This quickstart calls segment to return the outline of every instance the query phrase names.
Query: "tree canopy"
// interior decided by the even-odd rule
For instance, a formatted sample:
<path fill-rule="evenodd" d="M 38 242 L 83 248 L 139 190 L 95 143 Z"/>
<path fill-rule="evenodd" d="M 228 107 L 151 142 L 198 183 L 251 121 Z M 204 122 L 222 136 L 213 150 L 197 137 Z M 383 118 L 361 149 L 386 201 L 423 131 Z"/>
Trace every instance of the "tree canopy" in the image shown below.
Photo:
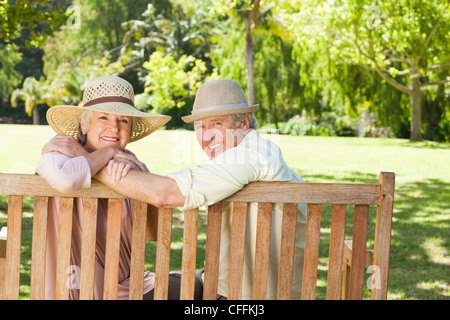
<path fill-rule="evenodd" d="M 132 83 L 136 92 L 136 103 L 141 110 L 169 114 L 175 119 L 168 124 L 169 129 L 184 126 L 179 117 L 189 113 L 198 86 L 209 79 L 232 78 L 240 82 L 247 94 L 250 103 L 261 104 L 257 116 L 263 128 L 276 128 L 283 132 L 297 134 L 395 136 L 414 140 L 429 139 L 450 141 L 450 73 L 450 8 L 447 0 L 396 1 L 342 0 L 333 1 L 309 0 L 296 1 L 284 0 L 212 0 L 192 1 L 170 0 L 108 1 L 104 0 L 44 1 L 0 1 L 0 12 L 8 17 L 0 23 L 0 33 L 2 37 L 0 75 L 2 102 L 8 101 L 15 88 L 13 104 L 20 101 L 25 85 L 21 80 L 33 75 L 19 72 L 17 66 L 28 53 L 22 49 L 24 45 L 42 47 L 43 70 L 35 78 L 45 97 L 53 96 L 52 100 L 38 100 L 50 106 L 53 102 L 79 104 L 85 80 L 104 73 L 120 75 Z M 71 5 L 74 10 L 64 11 Z"/>

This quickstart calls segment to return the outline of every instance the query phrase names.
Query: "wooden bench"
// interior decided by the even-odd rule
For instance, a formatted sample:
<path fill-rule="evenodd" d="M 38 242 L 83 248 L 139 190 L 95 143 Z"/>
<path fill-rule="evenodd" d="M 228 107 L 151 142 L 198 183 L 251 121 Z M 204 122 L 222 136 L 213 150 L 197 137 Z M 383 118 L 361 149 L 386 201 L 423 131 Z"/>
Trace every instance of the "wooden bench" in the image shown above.
<path fill-rule="evenodd" d="M 267 243 L 270 232 L 271 203 L 283 203 L 283 218 L 281 255 L 277 299 L 289 299 L 292 276 L 296 211 L 298 203 L 307 203 L 308 210 L 303 277 L 302 299 L 315 299 L 319 261 L 320 230 L 323 204 L 332 204 L 332 209 L 326 299 L 335 299 L 348 299 L 362 299 L 364 289 L 364 275 L 367 267 L 372 266 L 374 284 L 371 291 L 371 299 L 387 299 L 390 244 L 394 193 L 394 174 L 382 172 L 378 184 L 310 183 L 260 182 L 251 183 L 235 194 L 224 200 L 234 202 L 233 215 L 245 215 L 248 202 L 259 202 L 257 243 Z M 67 299 L 69 295 L 67 284 L 67 269 L 70 265 L 70 253 L 73 197 L 85 197 L 84 208 L 80 294 L 81 299 L 92 299 L 94 279 L 96 202 L 98 198 L 108 198 L 108 212 L 104 299 L 117 299 L 118 251 L 122 196 L 94 180 L 91 187 L 71 194 L 62 194 L 51 187 L 40 176 L 20 174 L 0 174 L 0 195 L 8 195 L 7 241 L 0 244 L 0 299 L 19 299 L 19 285 L 23 196 L 34 196 L 31 266 L 30 299 L 44 299 L 44 283 L 47 205 L 49 197 L 61 197 L 59 233 L 66 235 L 58 239 L 58 253 L 56 292 L 56 299 Z M 132 243 L 130 299 L 142 299 L 147 217 L 157 212 L 157 243 L 155 267 L 155 299 L 167 299 L 173 212 L 171 208 L 156 208 L 135 200 Z M 216 299 L 218 276 L 222 202 L 207 207 L 207 230 L 205 256 L 204 299 Z M 180 299 L 192 299 L 194 294 L 194 280 L 196 260 L 199 209 L 184 211 L 184 226 Z M 241 274 L 243 269 L 244 237 L 232 237 L 231 268 L 235 274 Z M 373 252 L 366 250 L 369 218 L 369 206 L 377 206 Z M 253 288 L 254 298 L 265 299 L 268 272 L 257 272 L 254 276 L 254 283 L 263 284 Z M 255 259 L 255 269 L 267 270 L 268 245 L 261 245 Z M 238 276 L 229 281 L 229 299 L 240 299 L 243 278 Z M 344 242 L 347 209 L 354 205 L 354 215 L 352 241 Z M 245 220 L 233 219 L 232 232 L 240 234 L 245 231 Z"/>

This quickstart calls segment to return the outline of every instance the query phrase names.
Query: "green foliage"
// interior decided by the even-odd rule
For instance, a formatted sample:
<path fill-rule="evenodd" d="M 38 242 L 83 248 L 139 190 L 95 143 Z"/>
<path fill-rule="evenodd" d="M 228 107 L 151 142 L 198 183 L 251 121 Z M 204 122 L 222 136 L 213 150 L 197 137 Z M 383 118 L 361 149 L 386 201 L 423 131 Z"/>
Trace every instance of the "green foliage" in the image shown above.
<path fill-rule="evenodd" d="M 24 82 L 22 89 L 18 89 L 14 90 L 11 96 L 11 103 L 13 107 L 17 107 L 18 101 L 21 100 L 25 101 L 25 109 L 28 115 L 31 116 L 33 110 L 37 105 L 49 102 L 48 97 L 44 94 L 47 90 L 45 84 L 40 83 L 33 77 L 27 77 Z"/>
<path fill-rule="evenodd" d="M 16 86 L 20 84 L 22 79 L 22 75 L 15 70 L 16 65 L 21 61 L 22 55 L 18 50 L 16 46 L 8 44 L 8 45 L 0 47 L 0 97 L 8 97 L 12 92 Z"/>
<path fill-rule="evenodd" d="M 30 46 L 42 46 L 46 38 L 52 35 L 59 25 L 67 20 L 68 16 L 65 6 L 61 4 L 56 4 L 52 1 L 39 0 L 31 1 L 20 0 L 14 1 L 0 0 L 0 30 L 0 38 L 7 42 L 12 41 L 20 37 L 25 33 L 29 34 L 29 39 L 25 42 Z"/>
<path fill-rule="evenodd" d="M 143 103 L 142 96 L 138 97 L 140 108 L 145 109 L 145 104 L 151 105 L 151 112 L 170 114 L 170 109 L 181 109 L 189 102 L 188 108 L 190 109 L 198 87 L 205 81 L 207 75 L 209 80 L 216 77 L 215 73 L 208 75 L 206 66 L 204 61 L 195 58 L 191 56 L 183 55 L 177 62 L 171 55 L 167 55 L 160 51 L 155 51 L 150 57 L 149 61 L 145 62 L 142 66 L 149 72 L 145 78 L 146 83 L 144 97 L 147 101 Z M 181 122 L 179 118 L 174 119 L 175 123 Z M 187 114 L 188 110 L 184 110 Z"/>
<path fill-rule="evenodd" d="M 448 83 L 450 52 L 449 36 L 450 26 L 450 16 L 449 3 L 445 1 L 387 1 L 379 2 L 350 0 L 329 2 L 313 0 L 302 2 L 302 7 L 297 13 L 286 16 L 290 30 L 297 39 L 295 46 L 294 55 L 301 66 L 300 72 L 303 84 L 308 87 L 308 94 L 324 96 L 330 103 L 331 107 L 341 104 L 354 108 L 369 100 L 385 120 L 387 114 L 400 113 L 400 117 L 388 120 L 389 125 L 394 126 L 398 133 L 404 126 L 400 118 L 406 116 L 412 124 L 412 135 L 420 136 L 420 101 L 412 99 L 414 95 L 421 95 L 421 88 Z M 393 95 L 389 90 L 379 88 L 387 84 L 402 93 L 406 93 L 411 102 L 397 96 L 387 109 L 387 103 L 379 102 L 391 99 Z M 412 111 L 406 112 L 405 103 Z M 371 79 L 375 73 L 380 79 Z M 311 83 L 314 78 L 323 81 Z M 357 72 L 354 67 L 362 68 Z M 352 68 L 351 73 L 344 72 Z M 364 77 L 353 77 L 358 74 Z M 334 101 L 337 97 L 340 101 Z"/>
<path fill-rule="evenodd" d="M 278 133 L 299 136 L 365 136 L 364 123 L 364 119 L 351 117 L 343 113 L 341 108 L 341 111 L 337 110 L 335 111 L 323 112 L 321 117 L 317 119 L 313 119 L 312 117 L 306 117 L 306 113 L 304 111 L 301 116 L 297 115 L 285 122 L 278 122 L 276 127 L 274 123 L 261 126 L 260 130 L 263 132 L 271 132 L 278 129 Z"/>
<path fill-rule="evenodd" d="M 130 81 L 135 89 L 137 107 L 171 115 L 174 119 L 169 126 L 174 128 L 185 125 L 179 118 L 190 111 L 196 88 L 208 78 L 231 78 L 237 80 L 260 107 L 256 115 L 261 125 L 290 128 L 285 132 L 335 135 L 362 134 L 360 122 L 370 113 L 370 125 L 365 125 L 365 132 L 382 127 L 396 137 L 408 137 L 419 128 L 425 139 L 448 141 L 450 96 L 448 91 L 450 63 L 450 13 L 448 0 L 404 1 L 347 0 L 331 1 L 309 0 L 301 1 L 279 0 L 208 0 L 196 1 L 166 0 L 136 1 L 76 0 L 72 2 L 79 10 L 79 29 L 69 25 L 66 12 L 59 31 L 45 40 L 44 79 L 38 62 L 31 69 L 26 51 L 9 46 L 0 48 L 0 95 L 6 97 L 19 86 L 21 79 L 30 75 L 42 82 L 55 103 L 79 104 L 84 83 L 87 79 L 103 73 L 119 75 Z M 59 12 L 55 2 L 34 2 L 16 1 L 14 5 L 8 4 L 0 8 L 22 23 L 15 29 L 22 42 L 33 39 L 28 30 L 30 22 L 38 25 L 33 30 L 38 37 L 45 28 L 43 8 L 50 12 Z M 298 124 L 298 120 L 305 110 L 308 123 Z M 6 20 L 0 23 L 1 32 L 7 31 Z M 411 97 L 418 94 L 421 103 Z M 19 61 L 20 51 L 25 56 Z"/>

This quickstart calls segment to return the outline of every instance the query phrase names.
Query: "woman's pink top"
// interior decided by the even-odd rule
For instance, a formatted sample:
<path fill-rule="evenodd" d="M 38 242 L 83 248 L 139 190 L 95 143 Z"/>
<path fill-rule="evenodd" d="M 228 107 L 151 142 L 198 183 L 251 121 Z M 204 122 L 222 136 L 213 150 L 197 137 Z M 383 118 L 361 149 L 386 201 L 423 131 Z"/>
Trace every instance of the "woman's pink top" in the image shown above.
<path fill-rule="evenodd" d="M 91 184 L 91 172 L 87 159 L 83 156 L 72 158 L 55 152 L 43 154 L 37 165 L 36 173 L 43 177 L 54 188 L 64 193 L 76 191 L 80 188 L 88 188 Z M 129 299 L 131 252 L 131 242 L 133 218 L 132 210 L 134 201 L 126 198 L 123 202 L 120 248 L 118 288 L 118 299 Z M 48 212 L 45 287 L 45 299 L 55 299 L 56 267 L 56 261 L 58 229 L 59 198 L 50 198 Z M 70 299 L 79 299 L 79 280 L 81 264 L 81 249 L 83 218 L 83 198 L 76 198 L 74 203 L 71 250 L 71 267 L 68 271 L 68 279 L 67 283 L 70 288 Z M 107 214 L 107 199 L 99 199 L 98 207 L 96 245 L 94 287 L 94 299 L 103 299 L 105 258 Z M 154 273 L 144 272 L 144 287 L 143 294 L 147 293 L 154 288 Z"/>

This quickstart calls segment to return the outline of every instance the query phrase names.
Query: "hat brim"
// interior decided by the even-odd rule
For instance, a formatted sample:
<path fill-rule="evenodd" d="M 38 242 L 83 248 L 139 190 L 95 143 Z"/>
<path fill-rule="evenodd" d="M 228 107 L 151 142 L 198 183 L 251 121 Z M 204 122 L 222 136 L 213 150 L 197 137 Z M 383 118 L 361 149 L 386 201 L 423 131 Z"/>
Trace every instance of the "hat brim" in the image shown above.
<path fill-rule="evenodd" d="M 72 136 L 77 140 L 78 134 L 79 116 L 86 110 L 96 111 L 134 117 L 136 118 L 134 129 L 130 134 L 130 138 L 128 142 L 133 142 L 142 139 L 155 131 L 167 123 L 172 118 L 169 116 L 142 112 L 127 104 L 123 103 L 114 103 L 114 106 L 110 103 L 105 103 L 103 104 L 97 104 L 89 107 L 85 107 L 66 105 L 60 105 L 52 107 L 47 111 L 47 120 L 52 129 L 59 134 Z"/>
<path fill-rule="evenodd" d="M 217 116 L 229 115 L 234 114 L 239 114 L 252 113 L 256 111 L 258 109 L 259 105 L 258 104 L 250 106 L 237 108 L 229 108 L 199 112 L 198 113 L 182 117 L 182 120 L 186 123 L 191 123 L 195 121 L 212 117 Z"/>

